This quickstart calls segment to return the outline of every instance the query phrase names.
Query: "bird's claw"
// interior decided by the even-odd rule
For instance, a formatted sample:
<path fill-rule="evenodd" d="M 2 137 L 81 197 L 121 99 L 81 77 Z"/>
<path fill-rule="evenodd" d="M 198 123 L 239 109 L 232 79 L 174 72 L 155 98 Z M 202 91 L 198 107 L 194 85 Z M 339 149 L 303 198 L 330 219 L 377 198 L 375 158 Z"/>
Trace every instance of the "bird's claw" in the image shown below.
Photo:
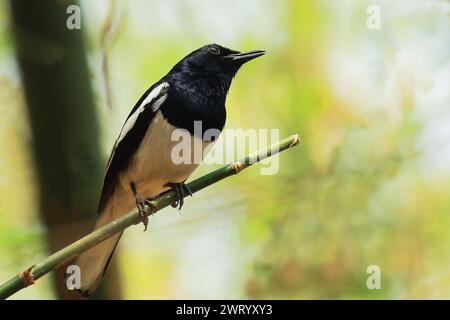
<path fill-rule="evenodd" d="M 174 201 L 171 205 L 173 208 L 177 208 L 177 206 L 180 211 L 184 204 L 184 197 L 188 195 L 192 196 L 192 193 L 188 186 L 183 182 L 179 183 L 169 183 L 165 184 L 165 187 L 169 187 L 173 189 L 176 195 L 176 197 Z"/>
<path fill-rule="evenodd" d="M 148 218 L 150 214 L 153 210 L 154 206 L 149 200 L 145 200 L 139 199 L 140 200 L 136 200 L 137 209 L 138 209 L 142 222 L 144 225 L 144 231 L 148 230 L 147 229 L 149 219 Z"/>
<path fill-rule="evenodd" d="M 135 197 L 136 203 L 137 208 L 143 224 L 144 224 L 144 231 L 148 230 L 147 229 L 148 223 L 148 216 L 157 209 L 156 208 L 148 199 L 143 200 L 139 195 L 135 184 L 134 182 L 130 183 L 130 187 Z"/>

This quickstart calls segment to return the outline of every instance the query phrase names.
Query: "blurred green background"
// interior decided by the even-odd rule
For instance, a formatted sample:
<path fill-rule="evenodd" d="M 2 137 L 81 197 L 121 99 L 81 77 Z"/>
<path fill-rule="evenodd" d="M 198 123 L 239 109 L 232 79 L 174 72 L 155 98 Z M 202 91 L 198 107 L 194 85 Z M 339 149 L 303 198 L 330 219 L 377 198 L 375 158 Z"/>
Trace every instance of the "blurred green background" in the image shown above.
<path fill-rule="evenodd" d="M 142 226 L 131 227 L 124 235 L 114 258 L 117 262 L 116 280 L 106 296 L 131 299 L 262 298 L 311 299 L 450 298 L 450 7 L 449 1 L 356 1 L 239 0 L 115 1 L 81 1 L 82 32 L 100 127 L 98 154 L 104 168 L 110 150 L 127 114 L 144 91 L 162 76 L 182 57 L 203 44 L 215 42 L 237 50 L 267 49 L 268 55 L 245 66 L 234 80 L 227 101 L 227 128 L 280 129 L 280 139 L 298 132 L 303 144 L 279 156 L 281 170 L 275 175 L 263 176 L 256 167 L 209 188 L 188 199 L 181 215 L 175 209 L 167 208 L 152 218 L 148 232 L 142 232 Z M 25 103 L 21 74 L 17 63 L 9 3 L 2 0 L 0 9 L 0 283 L 49 254 L 47 227 L 40 217 L 39 187 L 32 147 L 34 140 Z M 54 299 L 58 297 L 52 281 L 58 277 L 46 277 L 12 297 L 26 299 Z M 366 268 L 377 264 L 381 270 L 381 290 L 368 290 Z M 381 29 L 368 30 L 366 8 L 372 4 L 378 5 L 381 13 Z M 216 167 L 203 165 L 195 172 L 194 178 Z"/>

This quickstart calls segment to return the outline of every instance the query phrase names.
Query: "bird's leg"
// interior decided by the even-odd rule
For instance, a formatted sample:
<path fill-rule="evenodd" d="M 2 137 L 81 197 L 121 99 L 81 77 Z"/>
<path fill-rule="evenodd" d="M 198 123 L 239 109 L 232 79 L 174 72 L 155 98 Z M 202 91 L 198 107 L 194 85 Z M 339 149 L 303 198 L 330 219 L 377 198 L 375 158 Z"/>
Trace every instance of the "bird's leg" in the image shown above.
<path fill-rule="evenodd" d="M 140 197 L 137 191 L 135 183 L 131 183 L 130 186 L 136 200 L 136 205 L 142 220 L 142 222 L 144 225 L 144 231 L 148 230 L 147 229 L 148 223 L 149 208 L 153 208 L 154 210 L 154 206 L 149 200 L 145 199 L 145 200 Z"/>
<path fill-rule="evenodd" d="M 184 183 L 186 182 L 184 181 L 180 183 L 171 183 L 171 182 L 164 184 L 166 185 L 163 186 L 172 188 L 175 192 L 176 193 L 176 197 L 175 201 L 170 205 L 175 208 L 178 207 L 179 211 L 183 207 L 185 194 L 186 195 L 188 195 L 192 196 L 192 193 L 188 186 Z"/>

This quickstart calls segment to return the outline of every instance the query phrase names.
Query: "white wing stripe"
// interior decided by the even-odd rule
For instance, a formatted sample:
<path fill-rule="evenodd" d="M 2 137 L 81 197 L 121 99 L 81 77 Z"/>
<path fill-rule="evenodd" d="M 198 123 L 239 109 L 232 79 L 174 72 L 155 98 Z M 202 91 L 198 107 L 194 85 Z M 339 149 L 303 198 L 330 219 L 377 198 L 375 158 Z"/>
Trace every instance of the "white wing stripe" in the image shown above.
<path fill-rule="evenodd" d="M 130 116 L 123 126 L 117 141 L 116 145 L 120 143 L 121 141 L 126 135 L 133 127 L 138 118 L 140 113 L 141 113 L 146 109 L 144 108 L 147 104 L 151 104 L 154 99 L 160 94 L 162 90 L 168 87 L 168 83 L 163 82 L 151 91 L 147 96 L 142 102 L 135 112 Z M 162 104 L 166 99 L 167 95 L 166 94 L 157 100 L 151 107 L 153 111 L 156 111 Z"/>
<path fill-rule="evenodd" d="M 115 153 L 116 148 L 121 141 L 131 129 L 134 125 L 140 113 L 144 111 L 144 107 L 159 95 L 161 91 L 169 86 L 169 83 L 163 82 L 151 91 L 143 101 L 136 111 L 130 116 L 123 126 L 116 142 L 110 156 L 105 173 L 108 172 L 110 165 Z M 157 105 L 157 110 L 167 98 L 167 94 L 165 94 L 156 101 L 152 108 L 153 111 L 154 106 Z"/>
<path fill-rule="evenodd" d="M 151 107 L 153 112 L 156 112 L 165 101 L 167 98 L 167 94 L 165 94 L 159 98 L 153 103 Z"/>

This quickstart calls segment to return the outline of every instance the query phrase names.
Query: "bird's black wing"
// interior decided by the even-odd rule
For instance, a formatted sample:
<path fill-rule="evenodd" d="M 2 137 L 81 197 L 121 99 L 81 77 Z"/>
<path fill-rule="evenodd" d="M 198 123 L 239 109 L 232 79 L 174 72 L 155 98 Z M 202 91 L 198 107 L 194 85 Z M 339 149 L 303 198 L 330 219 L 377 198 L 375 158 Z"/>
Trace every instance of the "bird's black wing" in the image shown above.
<path fill-rule="evenodd" d="M 141 142 L 144 137 L 151 122 L 160 107 L 167 97 L 167 93 L 169 86 L 167 82 L 157 82 L 146 91 L 133 108 L 126 120 L 117 139 L 109 159 L 105 174 L 102 191 L 97 212 L 100 214 L 103 210 L 109 198 L 113 192 L 120 172 L 127 167 L 132 156 L 138 148 Z"/>

